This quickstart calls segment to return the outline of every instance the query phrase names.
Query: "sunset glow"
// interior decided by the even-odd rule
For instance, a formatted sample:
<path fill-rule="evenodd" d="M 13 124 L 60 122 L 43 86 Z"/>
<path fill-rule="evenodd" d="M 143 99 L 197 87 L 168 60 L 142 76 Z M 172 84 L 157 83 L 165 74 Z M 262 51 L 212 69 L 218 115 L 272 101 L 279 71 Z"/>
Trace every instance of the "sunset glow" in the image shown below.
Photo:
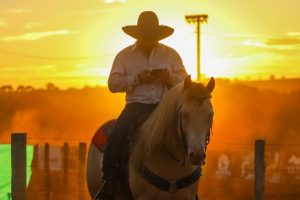
<path fill-rule="evenodd" d="M 57 200 L 76 199 L 84 200 L 95 199 L 96 192 L 106 199 L 194 199 L 217 200 L 230 200 L 234 199 L 251 200 L 261 197 L 274 200 L 299 200 L 300 194 L 300 28 L 300 0 L 110 0 L 2 0 L 0 7 L 0 199 L 53 199 Z M 168 48 L 160 47 L 147 62 L 138 51 L 123 51 L 117 58 L 107 86 L 108 78 L 116 55 L 123 49 L 135 43 L 135 39 L 124 33 L 121 27 L 137 24 L 139 15 L 144 12 L 146 21 L 152 19 L 153 13 L 143 11 L 154 11 L 159 19 L 159 24 L 174 28 L 174 33 L 160 42 L 176 50 L 181 57 L 186 70 L 193 80 L 186 74 L 176 53 Z M 200 39 L 201 71 L 200 82 L 197 76 L 197 24 L 187 23 L 195 14 L 197 18 L 208 16 L 207 23 L 201 23 Z M 165 70 L 154 70 L 149 73 L 141 72 L 147 66 L 149 70 L 168 68 L 178 63 L 176 76 L 171 77 Z M 141 42 L 145 57 L 152 45 Z M 30 145 L 26 155 L 25 144 Z M 125 79 L 118 72 L 125 73 Z"/>
<path fill-rule="evenodd" d="M 57 0 L 39 2 L 31 0 L 27 1 L 6 0 L 1 3 L 0 14 L 0 85 L 7 84 L 15 86 L 22 84 L 42 87 L 50 81 L 63 88 L 70 87 L 82 87 L 86 85 L 105 85 L 113 59 L 118 51 L 135 41 L 122 32 L 121 27 L 127 25 L 136 24 L 139 13 L 145 10 L 154 10 L 159 17 L 161 24 L 169 25 L 175 29 L 175 34 L 161 42 L 175 48 L 181 55 L 188 72 L 195 78 L 196 74 L 196 41 L 195 26 L 187 23 L 183 17 L 188 14 L 209 14 L 208 23 L 201 26 L 201 72 L 206 76 L 246 79 L 267 79 L 271 76 L 291 78 L 300 77 L 300 15 L 298 11 L 300 3 L 294 0 L 280 1 L 263 1 L 255 0 L 250 3 L 237 0 L 219 0 L 205 1 L 193 0 L 189 1 L 181 0 L 172 1 L 122 0 L 61 1 Z"/>

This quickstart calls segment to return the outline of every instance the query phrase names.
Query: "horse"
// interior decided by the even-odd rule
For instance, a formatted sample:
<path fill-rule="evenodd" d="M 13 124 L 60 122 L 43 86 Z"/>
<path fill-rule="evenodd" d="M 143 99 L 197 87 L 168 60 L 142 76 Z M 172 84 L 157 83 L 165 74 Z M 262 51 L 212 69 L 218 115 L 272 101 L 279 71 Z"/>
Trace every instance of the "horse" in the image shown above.
<path fill-rule="evenodd" d="M 209 144 L 214 113 L 211 101 L 211 94 L 215 86 L 215 81 L 212 77 L 206 86 L 200 83 L 192 82 L 190 76 L 187 76 L 183 82 L 171 88 L 161 101 L 158 106 L 144 123 L 140 127 L 134 143 L 130 149 L 128 161 L 128 179 L 130 191 L 134 199 L 139 200 L 194 200 L 197 196 L 197 192 L 203 165 L 205 164 L 207 145 Z M 87 185 L 92 199 L 102 185 L 102 174 L 101 167 L 103 154 L 99 150 L 93 142 L 89 148 L 87 164 Z M 120 195 L 115 199 L 124 199 Z"/>

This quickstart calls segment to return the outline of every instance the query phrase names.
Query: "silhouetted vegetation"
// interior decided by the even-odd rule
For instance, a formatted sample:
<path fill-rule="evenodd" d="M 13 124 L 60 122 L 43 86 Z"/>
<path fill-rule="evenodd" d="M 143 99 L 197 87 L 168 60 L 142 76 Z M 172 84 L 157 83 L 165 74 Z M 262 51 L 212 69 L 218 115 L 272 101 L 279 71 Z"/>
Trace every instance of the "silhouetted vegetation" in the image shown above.
<path fill-rule="evenodd" d="M 97 87 L 85 87 L 81 89 L 77 89 L 73 88 L 65 90 L 61 90 L 50 82 L 45 89 L 35 89 L 30 86 L 18 86 L 15 91 L 11 86 L 6 85 L 1 87 L 0 98 L 0 135 L 1 141 L 9 142 L 10 133 L 18 131 L 27 132 L 30 138 L 50 138 L 61 139 L 68 138 L 89 140 L 92 136 L 94 132 L 102 123 L 111 118 L 117 117 L 124 104 L 124 94 L 111 94 L 107 88 Z M 241 142 L 246 142 L 253 141 L 254 138 L 264 138 L 272 142 L 280 141 L 289 143 L 297 141 L 300 130 L 299 115 L 300 117 L 300 89 L 287 93 L 268 89 L 264 90 L 244 84 L 240 82 L 231 83 L 228 81 L 221 80 L 217 82 L 216 89 L 213 95 L 213 101 L 215 112 L 213 141 L 230 142 L 236 141 Z"/>
<path fill-rule="evenodd" d="M 16 90 L 10 89 L 5 85 L 5 91 L 0 93 L 0 136 L 1 142 L 10 143 L 10 132 L 27 132 L 29 138 L 36 139 L 46 138 L 47 139 L 83 139 L 87 140 L 90 139 L 94 131 L 104 122 L 108 119 L 117 116 L 124 104 L 124 96 L 120 94 L 115 95 L 111 95 L 107 88 L 95 87 L 94 88 L 86 87 L 82 89 L 74 89 L 61 90 L 52 84 L 48 84 L 46 89 L 31 89 L 29 90 L 24 87 L 19 86 Z"/>

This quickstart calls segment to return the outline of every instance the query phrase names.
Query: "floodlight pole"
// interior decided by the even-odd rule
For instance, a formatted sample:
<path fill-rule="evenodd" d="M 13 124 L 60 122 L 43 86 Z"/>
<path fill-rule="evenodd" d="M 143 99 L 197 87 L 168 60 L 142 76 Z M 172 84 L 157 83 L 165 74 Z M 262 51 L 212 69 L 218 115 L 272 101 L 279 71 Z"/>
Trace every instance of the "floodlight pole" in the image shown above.
<path fill-rule="evenodd" d="M 186 21 L 190 24 L 191 23 L 196 23 L 197 42 L 197 80 L 200 81 L 200 75 L 201 77 L 200 68 L 200 37 L 200 33 L 201 23 L 207 23 L 207 21 L 208 15 L 204 14 L 200 14 L 202 15 L 186 15 L 185 17 Z"/>

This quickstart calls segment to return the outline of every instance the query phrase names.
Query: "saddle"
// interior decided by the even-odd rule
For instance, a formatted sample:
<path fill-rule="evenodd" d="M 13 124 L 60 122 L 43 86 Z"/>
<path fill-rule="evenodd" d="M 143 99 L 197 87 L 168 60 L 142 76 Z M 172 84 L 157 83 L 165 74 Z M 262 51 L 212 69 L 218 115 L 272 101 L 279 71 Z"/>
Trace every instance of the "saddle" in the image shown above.
<path fill-rule="evenodd" d="M 97 148 L 100 152 L 104 153 L 106 146 L 108 138 L 109 140 L 110 133 L 113 128 L 115 123 L 116 123 L 116 119 L 112 119 L 106 122 L 97 130 L 92 139 L 92 142 Z M 127 141 L 126 141 L 129 146 L 132 146 L 134 143 L 138 135 L 138 130 L 141 125 L 148 119 L 151 113 L 145 113 L 136 120 L 130 128 L 129 132 L 127 136 Z"/>

